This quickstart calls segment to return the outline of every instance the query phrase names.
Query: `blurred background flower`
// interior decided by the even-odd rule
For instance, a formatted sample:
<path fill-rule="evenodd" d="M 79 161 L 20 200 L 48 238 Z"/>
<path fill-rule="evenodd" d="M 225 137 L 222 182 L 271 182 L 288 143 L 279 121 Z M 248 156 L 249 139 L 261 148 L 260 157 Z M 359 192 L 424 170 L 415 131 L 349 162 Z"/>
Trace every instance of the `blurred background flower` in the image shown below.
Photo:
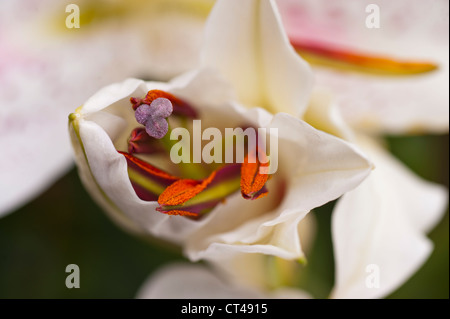
<path fill-rule="evenodd" d="M 325 0 L 277 0 L 287 33 L 293 45 L 301 55 L 315 67 L 316 85 L 330 89 L 335 97 L 346 122 L 356 129 L 372 133 L 389 133 L 393 134 L 416 133 L 447 133 L 449 124 L 449 97 L 448 93 L 449 77 L 449 27 L 449 3 L 444 0 L 433 0 L 426 3 L 419 0 L 375 1 L 341 0 L 335 1 L 331 4 Z M 370 16 L 373 11 L 369 5 L 375 5 L 379 11 L 379 27 L 370 28 Z"/>
<path fill-rule="evenodd" d="M 147 79 L 164 80 L 195 66 L 203 24 L 213 1 L 95 1 L 75 1 L 67 2 L 22 0 L 0 3 L 0 145 L 2 152 L 0 163 L 0 213 L 16 212 L 0 220 L 0 298 L 26 298 L 133 297 L 150 272 L 170 261 L 183 259 L 178 251 L 155 246 L 124 233 L 110 222 L 84 191 L 72 166 L 67 128 L 67 114 L 103 85 L 131 76 Z M 344 49 L 352 48 L 358 52 L 392 55 L 401 59 L 420 58 L 438 65 L 439 70 L 419 77 L 396 77 L 388 79 L 337 70 L 321 63 L 315 69 L 317 81 L 338 93 L 347 117 L 359 129 L 379 133 L 381 122 L 388 149 L 418 175 L 428 180 L 448 186 L 448 2 L 436 0 L 426 10 L 416 2 L 410 5 L 379 2 L 382 18 L 379 33 L 364 27 L 365 6 L 358 2 L 340 2 L 325 11 L 323 5 L 305 1 L 289 1 L 290 10 L 283 10 L 282 0 L 278 0 L 291 41 L 311 37 Z M 388 297 L 395 298 L 448 298 L 448 213 L 430 235 L 435 247 L 430 259 L 407 283 Z M 332 245 L 330 235 L 331 211 L 334 204 L 330 203 L 316 210 L 317 234 L 308 262 L 296 284 L 316 297 L 328 297 L 334 281 Z M 81 271 L 81 289 L 68 290 L 65 286 L 65 266 L 71 263 L 79 264 Z M 73 2 L 80 6 L 81 29 L 67 29 L 65 6 Z M 425 128 L 414 125 L 417 121 L 412 115 L 429 121 Z M 312 21 L 321 28 L 312 31 L 305 25 Z M 389 135 L 412 130 L 416 135 Z M 419 135 L 419 133 L 434 132 L 441 135 Z M 43 193 L 62 174 L 66 174 Z M 301 19 L 294 16 L 306 12 Z M 407 112 L 412 108 L 420 112 Z"/>

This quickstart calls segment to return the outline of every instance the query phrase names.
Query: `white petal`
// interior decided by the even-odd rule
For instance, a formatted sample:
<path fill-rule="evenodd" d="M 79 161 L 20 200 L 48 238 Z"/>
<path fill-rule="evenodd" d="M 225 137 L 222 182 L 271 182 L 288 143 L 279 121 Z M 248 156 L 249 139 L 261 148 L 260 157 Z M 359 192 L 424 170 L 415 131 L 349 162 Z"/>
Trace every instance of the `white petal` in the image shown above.
<path fill-rule="evenodd" d="M 344 118 L 351 126 L 358 130 L 370 133 L 409 134 L 426 133 L 446 133 L 449 129 L 449 99 L 445 92 L 448 88 L 448 66 L 442 65 L 442 69 L 430 74 L 413 76 L 409 79 L 391 78 L 376 79 L 359 75 L 349 75 L 344 77 L 335 73 L 318 70 L 316 74 L 317 82 L 333 89 Z"/>
<path fill-rule="evenodd" d="M 290 154 L 282 158 L 288 158 L 289 162 L 283 165 L 293 178 L 292 190 L 285 200 L 289 205 L 282 204 L 282 207 L 292 207 L 293 202 L 298 209 L 308 211 L 338 197 L 357 186 L 370 172 L 373 164 L 353 145 L 333 136 L 315 129 L 306 123 L 284 114 L 277 114 L 270 126 L 279 128 L 279 154 Z M 295 148 L 294 144 L 301 145 L 301 148 Z"/>
<path fill-rule="evenodd" d="M 288 260 L 276 257 L 258 253 L 240 253 L 236 250 L 228 249 L 210 259 L 211 265 L 231 282 L 241 283 L 258 289 L 264 289 L 282 286 L 292 286 L 296 279 L 297 272 L 299 267 L 299 260 Z M 298 237 L 302 245 L 302 249 L 307 253 L 311 250 L 316 228 L 314 214 L 308 214 L 298 225 Z M 295 236 L 291 236 L 290 241 L 294 241 Z"/>
<path fill-rule="evenodd" d="M 103 191 L 95 179 L 88 164 L 84 149 L 84 145 L 80 142 L 78 133 L 79 131 L 79 123 L 73 121 L 69 126 L 70 136 L 71 134 L 72 144 L 75 156 L 75 160 L 80 178 L 83 184 L 89 193 L 104 210 L 105 212 L 109 214 L 112 219 L 127 230 L 131 232 L 144 234 L 144 230 L 136 223 L 125 215 Z"/>
<path fill-rule="evenodd" d="M 203 299 L 248 298 L 262 298 L 263 294 L 253 290 L 240 287 L 227 286 L 224 282 L 211 271 L 204 267 L 198 265 L 188 264 L 176 264 L 164 268 L 153 274 L 144 284 L 138 293 L 136 298 L 143 299 L 162 299 L 166 298 L 191 299 Z"/>
<path fill-rule="evenodd" d="M 67 114 L 54 114 L 39 122 L 38 118 L 30 119 L 16 118 L 7 116 L 3 117 L 0 109 L 0 147 L 3 151 L 0 160 L 0 217 L 5 215 L 20 207 L 40 194 L 49 187 L 63 174 L 73 166 L 69 137 L 65 134 L 66 128 L 62 123 L 66 122 Z M 52 120 L 62 121 L 61 124 L 55 124 Z M 58 150 L 54 151 L 56 146 Z"/>
<path fill-rule="evenodd" d="M 167 266 L 159 270 L 151 276 L 143 285 L 137 294 L 137 298 L 142 299 L 250 299 L 273 298 L 306 298 L 309 296 L 299 290 L 289 289 L 281 289 L 272 293 L 265 291 L 260 291 L 243 285 L 227 283 L 215 273 L 204 266 L 191 264 L 180 264 Z"/>
<path fill-rule="evenodd" d="M 440 70 L 421 75 L 403 76 L 377 76 L 337 71 L 327 68 L 314 68 L 317 83 L 333 90 L 347 122 L 356 128 L 372 132 L 387 132 L 396 134 L 407 132 L 448 132 L 449 122 L 449 97 L 447 93 L 449 82 L 448 1 L 436 0 L 426 2 L 419 0 L 377 1 L 380 11 L 380 29 L 366 28 L 365 19 L 370 15 L 365 10 L 372 1 L 358 1 L 336 0 L 331 5 L 328 1 L 294 0 L 277 0 L 289 38 L 307 41 L 312 41 L 369 55 L 387 56 L 395 59 L 428 61 L 438 65 Z"/>
<path fill-rule="evenodd" d="M 351 142 L 354 138 L 352 130 L 345 122 L 340 112 L 340 109 L 335 100 L 335 97 L 327 89 L 315 87 L 313 92 L 306 111 L 303 117 L 303 120 L 317 129 Z"/>
<path fill-rule="evenodd" d="M 335 137 L 317 130 L 305 123 L 288 115 L 289 114 L 276 114 L 268 126 L 278 128 L 279 169 L 273 178 L 284 178 L 286 183 L 286 192 L 281 203 L 275 207 L 271 203 L 270 191 L 277 193 L 278 184 L 268 184 L 269 197 L 250 202 L 236 196 L 230 197 L 225 204 L 218 207 L 205 218 L 205 226 L 198 230 L 188 241 L 186 253 L 191 260 L 214 259 L 222 254 L 239 252 L 268 254 L 287 259 L 297 259 L 303 257 L 298 231 L 298 224 L 310 210 L 336 198 L 355 187 L 371 172 L 372 164 L 355 147 Z M 231 107 L 227 112 L 233 115 Z"/>
<path fill-rule="evenodd" d="M 162 238 L 177 242 L 183 239 L 190 230 L 196 223 L 185 218 L 174 218 L 156 211 L 157 203 L 140 200 L 133 189 L 127 173 L 127 164 L 125 158 L 117 152 L 110 138 L 102 128 L 95 123 L 82 120 L 80 120 L 79 125 L 80 135 L 92 174 L 104 193 L 117 207 L 122 212 L 137 225 L 154 235 L 158 235 Z"/>
<path fill-rule="evenodd" d="M 218 0 L 212 12 L 206 25 L 206 44 L 202 52 L 202 65 L 215 68 L 231 83 L 236 90 L 239 102 L 243 103 L 249 106 L 259 106 L 274 112 L 282 111 L 297 115 L 303 113 L 312 85 L 312 76 L 308 65 L 295 52 L 291 46 L 283 30 L 277 10 L 272 1 L 258 0 L 241 1 L 237 0 Z"/>
<path fill-rule="evenodd" d="M 343 196 L 339 201 L 333 213 L 332 228 L 336 267 L 336 283 L 332 297 L 337 298 L 377 298 L 385 296 L 392 292 L 407 280 L 427 259 L 432 249 L 432 244 L 425 234 L 442 218 L 447 202 L 447 192 L 440 186 L 421 180 L 387 153 L 369 141 L 364 141 L 365 148 L 373 158 L 376 168 L 372 175 L 357 188 Z M 369 264 L 379 268 L 379 288 L 366 285 L 366 280 L 371 281 L 371 271 Z"/>

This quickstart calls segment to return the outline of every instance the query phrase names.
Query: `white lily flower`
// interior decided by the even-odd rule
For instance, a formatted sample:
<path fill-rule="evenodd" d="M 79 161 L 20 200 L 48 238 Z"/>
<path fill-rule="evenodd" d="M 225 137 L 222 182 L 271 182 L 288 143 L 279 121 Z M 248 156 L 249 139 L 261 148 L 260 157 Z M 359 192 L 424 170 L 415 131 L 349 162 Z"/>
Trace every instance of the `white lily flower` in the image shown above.
<path fill-rule="evenodd" d="M 448 88 L 449 84 L 449 69 L 448 58 L 449 54 L 448 1 L 436 0 L 426 2 L 418 0 L 378 1 L 357 1 L 337 0 L 331 4 L 327 1 L 299 0 L 277 0 L 289 38 L 300 54 L 313 64 L 317 84 L 332 91 L 346 121 L 349 125 L 361 132 L 401 134 L 405 132 L 420 133 L 426 132 L 439 133 L 448 132 L 449 106 Z M 374 19 L 379 21 L 379 28 L 370 26 Z M 379 13 L 379 19 L 373 17 Z"/>
<path fill-rule="evenodd" d="M 242 21 L 249 17 L 255 17 L 256 25 L 251 24 L 251 32 L 243 31 L 250 51 L 259 54 L 255 47 L 260 44 L 258 39 L 264 38 L 279 45 L 263 47 L 267 55 L 255 68 L 243 69 L 243 77 L 251 78 L 246 72 L 262 69 L 266 75 L 258 85 L 250 86 L 247 92 L 229 76 L 203 70 L 191 72 L 168 83 L 139 81 L 131 79 L 102 89 L 70 116 L 70 128 L 81 178 L 94 197 L 117 220 L 130 229 L 155 236 L 184 246 L 186 255 L 192 260 L 213 259 L 226 252 L 245 253 L 249 252 L 273 255 L 288 259 L 298 259 L 304 257 L 299 239 L 298 224 L 310 210 L 340 196 L 360 183 L 369 173 L 372 167 L 369 161 L 349 143 L 314 129 L 304 122 L 284 113 L 273 115 L 260 108 L 251 108 L 253 101 L 275 109 L 281 105 L 290 110 L 301 110 L 304 98 L 298 101 L 297 97 L 307 94 L 310 86 L 309 71 L 302 60 L 294 55 L 284 34 L 272 1 L 251 1 L 244 11 L 245 15 L 236 15 L 234 10 L 238 1 L 218 1 L 207 25 L 207 35 L 212 38 L 218 22 L 245 27 Z M 249 193 L 233 179 L 222 185 L 219 170 L 200 175 L 195 182 L 185 176 L 193 173 L 195 166 L 191 165 L 179 177 L 156 170 L 148 162 L 165 170 L 186 169 L 175 166 L 163 155 L 134 156 L 128 152 L 127 138 L 138 125 L 136 121 L 140 106 L 153 103 L 155 94 L 172 101 L 175 117 L 169 116 L 169 127 L 176 127 L 177 112 L 184 116 L 180 105 L 199 115 L 204 127 L 235 128 L 246 124 L 252 127 L 278 128 L 278 170 L 267 183 L 263 182 Z M 246 173 L 244 161 L 236 177 L 244 182 L 249 179 L 253 183 L 261 174 L 253 176 Z M 230 80 L 231 89 L 236 89 L 238 98 L 243 94 L 253 98 L 249 101 L 235 101 L 228 85 L 222 78 Z M 276 70 L 276 58 L 281 58 L 282 74 L 271 76 Z M 269 193 L 265 198 L 259 198 L 264 188 L 266 183 Z M 240 188 L 245 198 L 255 195 L 255 201 L 246 200 L 237 192 Z M 290 70 L 306 71 L 307 75 L 298 76 Z M 211 186 L 215 182 L 224 187 L 219 191 Z M 225 40 L 222 52 L 230 52 Z M 289 84 L 285 87 L 281 86 L 283 78 Z M 228 177 L 234 177 L 234 173 L 229 173 Z M 251 103 L 245 106 L 240 103 Z M 255 95 L 259 91 L 262 96 Z"/>
<path fill-rule="evenodd" d="M 0 130 L 0 146 L 9 153 L 0 160 L 0 216 L 12 211 L 37 195 L 50 185 L 73 165 L 70 142 L 65 133 L 67 114 L 73 110 L 73 105 L 80 105 L 102 86 L 132 76 L 143 76 L 150 78 L 167 79 L 193 68 L 198 63 L 199 49 L 205 17 L 213 1 L 209 0 L 187 1 L 183 0 L 121 1 L 88 1 L 76 2 L 80 9 L 80 28 L 66 28 L 66 20 L 72 12 L 66 12 L 66 3 L 54 0 L 37 1 L 31 0 L 1 1 L 0 6 Z"/>

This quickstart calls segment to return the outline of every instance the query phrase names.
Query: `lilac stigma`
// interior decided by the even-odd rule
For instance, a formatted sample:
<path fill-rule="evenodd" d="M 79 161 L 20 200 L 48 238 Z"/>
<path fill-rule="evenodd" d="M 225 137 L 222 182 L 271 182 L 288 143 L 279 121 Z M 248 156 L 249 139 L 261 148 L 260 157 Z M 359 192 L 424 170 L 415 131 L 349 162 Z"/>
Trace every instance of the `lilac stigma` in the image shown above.
<path fill-rule="evenodd" d="M 165 98 L 158 98 L 153 100 L 150 105 L 146 104 L 143 104 L 138 107 L 135 112 L 135 117 L 137 122 L 145 126 L 147 134 L 157 139 L 160 139 L 166 135 L 168 131 L 168 124 L 166 118 L 170 116 L 173 111 L 173 107 L 171 101 Z"/>

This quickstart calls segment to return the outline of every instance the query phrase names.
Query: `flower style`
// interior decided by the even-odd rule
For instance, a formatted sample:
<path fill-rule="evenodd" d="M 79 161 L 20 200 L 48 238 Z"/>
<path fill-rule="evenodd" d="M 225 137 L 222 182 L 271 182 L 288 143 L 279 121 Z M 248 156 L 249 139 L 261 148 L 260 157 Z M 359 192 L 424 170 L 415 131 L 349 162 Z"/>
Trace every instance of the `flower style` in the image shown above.
<path fill-rule="evenodd" d="M 304 257 L 299 238 L 298 224 L 310 210 L 340 196 L 360 183 L 372 169 L 371 163 L 355 148 L 350 144 L 313 128 L 304 122 L 284 113 L 273 115 L 258 106 L 303 113 L 311 85 L 310 71 L 306 63 L 294 52 L 284 33 L 272 1 L 217 1 L 207 23 L 202 69 L 187 73 L 167 83 L 143 81 L 132 79 L 106 87 L 93 96 L 70 117 L 70 130 L 81 178 L 92 195 L 111 215 L 114 219 L 129 229 L 142 234 L 148 234 L 182 245 L 185 253 L 191 260 L 214 259 L 218 256 L 237 253 L 263 253 L 289 259 L 298 259 Z M 278 149 L 278 170 L 269 177 L 257 173 L 249 160 L 250 152 L 243 163 L 228 164 L 218 167 L 204 163 L 170 162 L 168 149 L 172 150 L 169 131 L 174 132 L 178 127 L 190 130 L 190 121 L 194 118 L 200 119 L 203 127 L 214 127 L 218 129 L 252 127 L 277 129 Z M 232 37 L 222 26 L 230 24 L 241 29 Z M 240 69 L 233 63 L 224 68 L 233 59 L 246 59 Z"/>

